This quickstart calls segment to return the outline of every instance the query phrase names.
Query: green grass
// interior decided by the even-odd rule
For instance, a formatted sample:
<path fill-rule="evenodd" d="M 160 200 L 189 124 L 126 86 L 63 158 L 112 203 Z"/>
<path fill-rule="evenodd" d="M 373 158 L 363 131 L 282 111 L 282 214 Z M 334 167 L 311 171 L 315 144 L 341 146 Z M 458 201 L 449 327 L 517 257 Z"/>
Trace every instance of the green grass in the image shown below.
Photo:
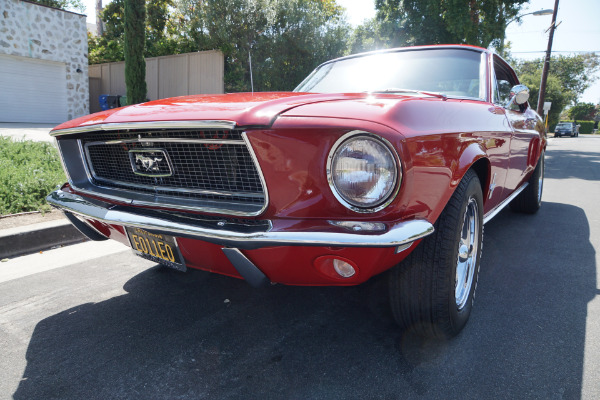
<path fill-rule="evenodd" d="M 10 214 L 31 211 L 50 211 L 50 206 L 46 203 L 45 198 L 56 186 L 65 182 L 66 178 L 61 165 L 57 149 L 49 143 L 45 143 L 29 141 L 14 141 L 10 138 L 0 136 L 0 215 Z"/>

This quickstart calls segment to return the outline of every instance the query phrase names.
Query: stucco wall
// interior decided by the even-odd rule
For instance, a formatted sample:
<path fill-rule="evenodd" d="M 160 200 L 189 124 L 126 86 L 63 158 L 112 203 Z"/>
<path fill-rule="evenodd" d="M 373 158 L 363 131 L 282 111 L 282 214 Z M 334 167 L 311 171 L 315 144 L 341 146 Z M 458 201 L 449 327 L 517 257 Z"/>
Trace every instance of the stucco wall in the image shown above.
<path fill-rule="evenodd" d="M 86 16 L 55 9 L 19 0 L 0 0 L 0 53 L 5 54 L 66 63 L 67 112 L 69 120 L 89 113 L 88 100 L 89 94 L 86 23 Z"/>

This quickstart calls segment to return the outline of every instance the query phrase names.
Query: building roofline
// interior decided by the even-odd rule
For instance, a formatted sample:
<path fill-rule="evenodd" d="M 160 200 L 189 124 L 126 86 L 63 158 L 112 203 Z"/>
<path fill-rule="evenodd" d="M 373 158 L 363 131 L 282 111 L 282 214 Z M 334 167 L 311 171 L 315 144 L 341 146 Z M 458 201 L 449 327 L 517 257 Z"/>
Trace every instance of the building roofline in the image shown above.
<path fill-rule="evenodd" d="M 87 18 L 87 15 L 85 14 L 78 13 L 51 6 L 43 4 L 28 0 L 18 0 L 21 2 L 32 4 L 38 6 L 47 8 L 67 13 L 85 17 Z"/>

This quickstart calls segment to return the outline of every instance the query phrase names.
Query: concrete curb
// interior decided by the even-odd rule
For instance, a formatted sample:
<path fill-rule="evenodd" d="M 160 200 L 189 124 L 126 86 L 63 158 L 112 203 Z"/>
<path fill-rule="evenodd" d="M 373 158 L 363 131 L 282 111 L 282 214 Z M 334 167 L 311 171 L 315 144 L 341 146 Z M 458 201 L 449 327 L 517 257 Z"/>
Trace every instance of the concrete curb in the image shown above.
<path fill-rule="evenodd" d="M 0 230 L 0 259 L 9 258 L 39 251 L 46 250 L 59 245 L 67 245 L 85 241 L 87 238 L 83 235 L 66 219 L 57 220 L 28 225 L 21 227 Z"/>

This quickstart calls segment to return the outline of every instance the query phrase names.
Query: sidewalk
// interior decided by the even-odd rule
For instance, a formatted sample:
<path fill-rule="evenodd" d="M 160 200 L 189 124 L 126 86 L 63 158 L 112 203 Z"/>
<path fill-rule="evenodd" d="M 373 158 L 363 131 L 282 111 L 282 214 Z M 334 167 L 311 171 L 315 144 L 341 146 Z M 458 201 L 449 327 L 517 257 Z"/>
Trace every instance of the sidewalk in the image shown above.
<path fill-rule="evenodd" d="M 50 130 L 56 126 L 56 124 L 23 123 L 8 123 L 2 122 L 0 125 L 0 136 L 12 137 L 16 140 L 28 140 L 53 143 L 54 139 L 49 134 Z"/>

